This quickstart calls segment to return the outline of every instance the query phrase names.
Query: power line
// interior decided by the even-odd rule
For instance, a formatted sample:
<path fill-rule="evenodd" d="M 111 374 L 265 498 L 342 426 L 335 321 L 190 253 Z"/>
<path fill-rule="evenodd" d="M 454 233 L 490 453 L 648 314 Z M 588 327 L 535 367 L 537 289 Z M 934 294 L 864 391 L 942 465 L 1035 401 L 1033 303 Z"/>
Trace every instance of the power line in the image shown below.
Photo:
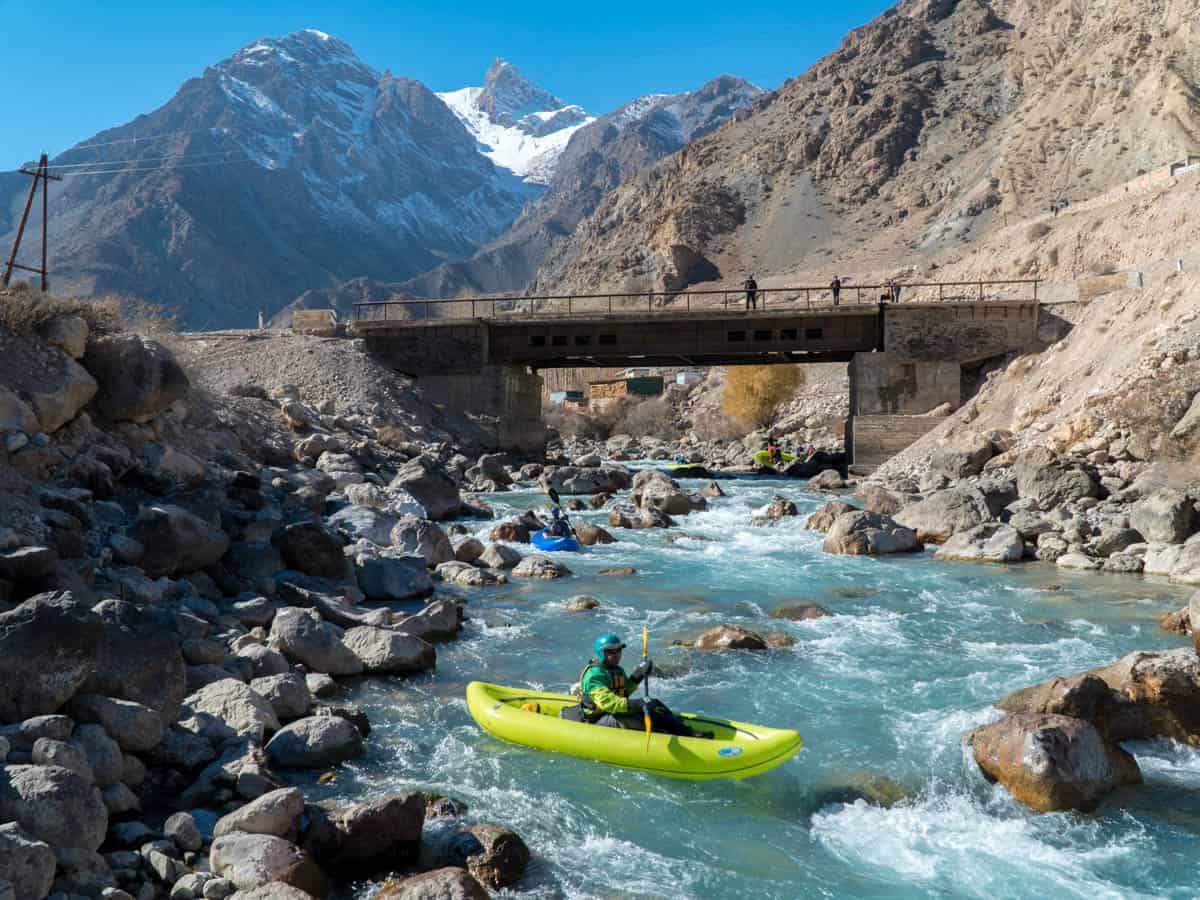
<path fill-rule="evenodd" d="M 174 160 L 190 161 L 196 159 L 225 155 L 235 152 L 234 148 L 193 154 L 175 154 L 159 157 L 135 158 L 120 160 L 94 160 L 87 162 L 68 164 L 52 164 L 51 168 L 56 171 L 73 169 L 94 168 L 99 166 L 140 164 Z"/>
<path fill-rule="evenodd" d="M 252 159 L 247 157 L 242 159 L 224 160 L 216 160 L 209 162 L 202 162 L 171 165 L 172 164 L 146 167 L 129 167 L 122 169 L 98 169 L 94 171 L 75 171 L 63 173 L 61 177 L 66 178 L 91 175 L 112 175 L 132 173 L 160 171 L 207 166 L 229 165 L 237 163 L 256 162 Z"/>
<path fill-rule="evenodd" d="M 161 140 L 166 138 L 199 133 L 217 131 L 228 132 L 229 128 L 221 127 L 211 127 L 199 129 L 170 132 L 149 136 L 83 144 L 77 145 L 66 150 L 61 155 L 75 151 L 95 147 L 100 147 L 139 142 Z"/>

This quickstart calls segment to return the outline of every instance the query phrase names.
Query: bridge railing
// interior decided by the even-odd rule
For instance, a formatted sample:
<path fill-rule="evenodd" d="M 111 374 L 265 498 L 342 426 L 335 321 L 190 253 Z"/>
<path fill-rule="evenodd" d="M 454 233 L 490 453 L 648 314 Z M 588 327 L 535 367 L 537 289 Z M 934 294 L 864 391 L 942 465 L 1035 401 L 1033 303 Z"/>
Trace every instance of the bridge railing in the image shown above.
<path fill-rule="evenodd" d="M 457 299 L 403 299 L 355 303 L 355 321 L 361 323 L 398 323 L 431 320 L 497 320 L 531 318 L 571 318 L 590 319 L 650 314 L 673 314 L 725 312 L 790 312 L 846 306 L 877 306 L 881 303 L 924 303 L 1001 300 L 1037 300 L 1039 280 L 1032 279 L 868 284 L 842 283 L 836 302 L 830 286 L 808 286 L 781 288 L 759 288 L 754 292 L 753 307 L 745 289 L 529 296 L 525 297 L 477 297 Z"/>

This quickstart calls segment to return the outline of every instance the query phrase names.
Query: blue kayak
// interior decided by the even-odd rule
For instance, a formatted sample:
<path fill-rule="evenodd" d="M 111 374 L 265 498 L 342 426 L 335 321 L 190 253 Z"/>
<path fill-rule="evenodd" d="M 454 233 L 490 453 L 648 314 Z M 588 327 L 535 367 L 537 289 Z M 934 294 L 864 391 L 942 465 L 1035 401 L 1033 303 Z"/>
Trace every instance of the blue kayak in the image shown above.
<path fill-rule="evenodd" d="M 549 535 L 545 529 L 532 534 L 530 539 L 532 544 L 539 549 L 549 551 L 563 551 L 578 552 L 583 549 L 577 539 L 571 536 L 557 537 Z"/>

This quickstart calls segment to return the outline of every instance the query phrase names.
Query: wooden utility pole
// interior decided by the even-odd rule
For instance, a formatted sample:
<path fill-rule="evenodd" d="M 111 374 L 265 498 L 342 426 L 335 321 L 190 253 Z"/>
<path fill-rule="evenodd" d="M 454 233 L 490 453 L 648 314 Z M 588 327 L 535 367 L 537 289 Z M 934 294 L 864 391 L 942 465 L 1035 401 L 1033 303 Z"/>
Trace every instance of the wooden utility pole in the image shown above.
<path fill-rule="evenodd" d="M 35 171 L 22 167 L 19 172 L 32 176 L 33 180 L 16 233 L 11 253 L 3 275 L 0 279 L 0 286 L 7 287 L 10 282 L 13 270 L 18 269 L 41 275 L 41 290 L 45 293 L 48 289 L 47 253 L 48 217 L 48 184 L 49 180 L 62 181 L 61 177 L 49 175 L 47 154 L 42 153 Z M 19 251 L 24 231 L 34 198 L 39 188 L 39 182 L 42 190 L 42 244 L 40 269 L 15 263 Z"/>

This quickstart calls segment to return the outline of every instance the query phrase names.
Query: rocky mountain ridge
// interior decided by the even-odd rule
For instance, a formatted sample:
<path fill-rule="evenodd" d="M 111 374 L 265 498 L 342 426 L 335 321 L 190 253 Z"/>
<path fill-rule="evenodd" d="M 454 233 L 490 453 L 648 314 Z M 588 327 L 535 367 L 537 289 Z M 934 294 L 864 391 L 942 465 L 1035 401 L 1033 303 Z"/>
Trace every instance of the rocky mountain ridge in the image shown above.
<path fill-rule="evenodd" d="M 954 257 L 965 244 L 1003 224 L 1038 215 L 1063 199 L 1080 200 L 1178 158 L 1200 143 L 1200 60 L 1195 39 L 1199 10 L 1194 0 L 1131 5 L 1117 2 L 1032 4 L 1024 0 L 906 0 L 848 35 L 835 51 L 755 105 L 754 111 L 662 161 L 609 196 L 549 258 L 535 280 L 538 291 L 575 291 L 587 288 L 675 289 L 704 280 L 739 280 L 747 269 L 783 281 L 812 276 L 822 283 L 847 264 L 882 271 Z"/>

